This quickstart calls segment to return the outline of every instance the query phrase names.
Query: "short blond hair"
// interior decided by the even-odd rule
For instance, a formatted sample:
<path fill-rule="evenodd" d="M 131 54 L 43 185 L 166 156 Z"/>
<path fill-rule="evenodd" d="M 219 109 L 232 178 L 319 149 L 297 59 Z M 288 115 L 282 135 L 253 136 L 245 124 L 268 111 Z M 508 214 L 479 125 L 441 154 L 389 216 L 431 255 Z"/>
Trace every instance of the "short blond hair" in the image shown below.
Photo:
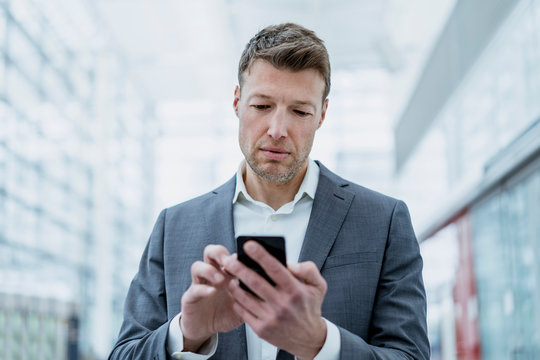
<path fill-rule="evenodd" d="M 285 23 L 283 24 L 268 26 L 257 33 L 247 44 L 240 59 L 238 70 L 238 80 L 241 87 L 243 80 L 243 74 L 248 71 L 253 62 L 258 59 L 262 59 L 269 62 L 275 67 L 279 69 L 287 69 L 293 71 L 299 71 L 307 69 L 314 69 L 322 76 L 325 86 L 323 93 L 323 102 L 327 97 L 330 90 L 330 65 L 328 53 L 323 41 L 313 31 L 299 25 L 292 23 Z"/>

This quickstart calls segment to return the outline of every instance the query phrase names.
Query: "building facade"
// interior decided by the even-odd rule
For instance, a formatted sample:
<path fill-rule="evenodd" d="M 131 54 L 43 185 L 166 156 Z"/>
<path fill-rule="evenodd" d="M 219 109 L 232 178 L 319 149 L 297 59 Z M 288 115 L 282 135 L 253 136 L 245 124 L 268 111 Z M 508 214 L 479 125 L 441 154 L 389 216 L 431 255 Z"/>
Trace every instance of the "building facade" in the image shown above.
<path fill-rule="evenodd" d="M 151 104 L 130 79 L 121 57 L 107 39 L 98 21 L 81 2 L 24 0 L 8 1 L 0 1 L 0 359 L 73 359 L 76 354 L 88 359 L 105 357 L 118 330 L 126 290 L 133 275 L 152 220 L 152 161 L 153 117 Z"/>
<path fill-rule="evenodd" d="M 434 341 L 434 358 L 453 359 L 535 359 L 540 352 L 540 226 L 540 101 L 540 1 L 458 1 L 429 60 L 412 97 L 396 128 L 396 143 L 399 190 L 417 216 L 417 226 L 425 258 L 438 252 L 454 258 L 446 262 L 451 271 L 442 283 L 427 282 L 429 299 L 430 333 Z M 442 263 L 426 266 L 425 277 L 430 279 L 441 270 Z"/>

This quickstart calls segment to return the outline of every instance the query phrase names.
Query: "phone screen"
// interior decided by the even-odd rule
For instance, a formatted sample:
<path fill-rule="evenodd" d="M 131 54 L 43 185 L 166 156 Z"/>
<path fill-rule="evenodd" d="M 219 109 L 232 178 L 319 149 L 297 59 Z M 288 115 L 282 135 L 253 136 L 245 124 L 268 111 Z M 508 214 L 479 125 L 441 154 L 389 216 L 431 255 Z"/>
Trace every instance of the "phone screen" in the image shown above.
<path fill-rule="evenodd" d="M 270 254 L 276 258 L 286 267 L 285 240 L 283 236 L 239 236 L 237 239 L 237 248 L 238 260 L 267 280 L 273 287 L 275 284 L 266 273 L 259 264 L 249 257 L 244 251 L 243 247 L 244 243 L 250 240 L 256 241 L 264 247 Z M 240 286 L 245 290 L 255 295 L 247 286 L 240 281 Z"/>

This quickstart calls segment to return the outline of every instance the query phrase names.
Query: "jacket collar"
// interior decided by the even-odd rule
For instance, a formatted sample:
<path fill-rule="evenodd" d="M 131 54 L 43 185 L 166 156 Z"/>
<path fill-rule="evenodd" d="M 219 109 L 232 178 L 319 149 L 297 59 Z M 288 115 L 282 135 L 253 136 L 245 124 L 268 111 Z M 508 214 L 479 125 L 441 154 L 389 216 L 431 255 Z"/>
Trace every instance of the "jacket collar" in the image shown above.
<path fill-rule="evenodd" d="M 346 188 L 351 184 L 330 171 L 320 161 L 314 161 L 320 168 L 318 183 L 312 210 L 302 248 L 299 261 L 312 260 L 321 269 L 336 238 L 347 214 L 355 194 Z M 234 232 L 232 206 L 236 188 L 236 175 L 212 193 L 216 195 L 213 200 L 214 204 L 210 208 L 207 221 L 211 234 L 214 238 L 216 243 L 224 244 L 231 253 L 236 251 Z"/>

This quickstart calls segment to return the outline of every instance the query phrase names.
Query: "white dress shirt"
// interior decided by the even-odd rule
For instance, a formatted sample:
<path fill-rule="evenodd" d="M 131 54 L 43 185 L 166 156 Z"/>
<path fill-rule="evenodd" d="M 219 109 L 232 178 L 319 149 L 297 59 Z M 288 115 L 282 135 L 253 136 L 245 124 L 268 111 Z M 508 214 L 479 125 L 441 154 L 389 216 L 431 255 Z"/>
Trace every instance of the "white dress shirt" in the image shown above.
<path fill-rule="evenodd" d="M 319 177 L 319 168 L 313 160 L 309 159 L 307 171 L 299 190 L 292 201 L 275 210 L 265 203 L 254 200 L 247 192 L 242 176 L 245 171 L 245 160 L 241 163 L 236 176 L 236 188 L 233 200 L 233 219 L 235 236 L 248 235 L 275 235 L 284 236 L 286 240 L 285 244 L 288 264 L 298 262 L 299 257 L 311 212 Z M 179 325 L 179 314 L 174 318 L 169 327 L 168 342 L 167 347 L 170 354 L 174 357 L 189 360 L 200 360 L 209 358 L 216 350 L 218 341 L 217 336 L 212 337 L 200 350 L 198 354 L 180 352 L 183 348 L 183 338 Z M 247 323 L 246 332 L 248 360 L 276 360 L 277 348 L 271 344 L 259 338 Z M 340 336 L 338 328 L 324 318 L 327 326 L 327 333 L 325 344 L 314 360 L 335 360 L 339 359 L 340 343 Z"/>

